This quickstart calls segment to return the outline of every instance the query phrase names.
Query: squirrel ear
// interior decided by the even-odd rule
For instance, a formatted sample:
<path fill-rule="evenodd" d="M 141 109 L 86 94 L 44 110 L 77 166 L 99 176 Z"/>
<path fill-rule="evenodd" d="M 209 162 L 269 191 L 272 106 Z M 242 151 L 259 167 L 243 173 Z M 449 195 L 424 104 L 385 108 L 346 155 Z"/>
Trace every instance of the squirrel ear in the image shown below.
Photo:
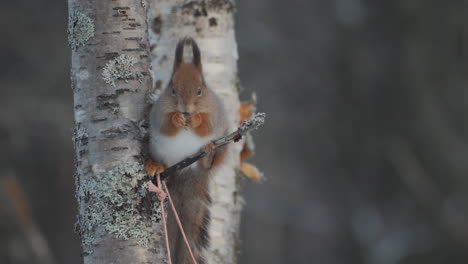
<path fill-rule="evenodd" d="M 192 47 L 192 51 L 193 55 L 192 63 L 199 67 L 201 66 L 201 57 L 199 48 L 196 42 L 191 38 L 186 38 L 186 40 L 190 43 Z"/>
<path fill-rule="evenodd" d="M 175 53 L 175 54 L 173 70 L 176 70 L 181 63 L 182 63 L 183 59 L 183 52 L 185 43 L 184 39 L 178 41 L 176 48 Z"/>
<path fill-rule="evenodd" d="M 201 68 L 201 59 L 200 50 L 197 44 L 193 38 L 190 37 L 186 37 L 178 41 L 177 46 L 175 52 L 174 65 L 173 70 L 175 71 L 184 60 L 184 47 L 190 45 L 192 48 L 192 63 L 198 67 L 200 70 Z"/>

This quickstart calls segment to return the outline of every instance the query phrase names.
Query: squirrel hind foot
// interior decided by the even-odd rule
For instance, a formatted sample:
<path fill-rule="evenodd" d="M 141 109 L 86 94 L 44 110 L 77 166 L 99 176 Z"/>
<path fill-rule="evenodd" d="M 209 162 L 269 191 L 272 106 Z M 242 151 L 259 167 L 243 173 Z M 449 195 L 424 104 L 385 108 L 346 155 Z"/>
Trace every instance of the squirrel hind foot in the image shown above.
<path fill-rule="evenodd" d="M 145 170 L 148 175 L 152 177 L 153 177 L 157 174 L 155 173 L 160 173 L 164 171 L 166 166 L 164 164 L 150 160 L 147 160 L 145 164 Z"/>

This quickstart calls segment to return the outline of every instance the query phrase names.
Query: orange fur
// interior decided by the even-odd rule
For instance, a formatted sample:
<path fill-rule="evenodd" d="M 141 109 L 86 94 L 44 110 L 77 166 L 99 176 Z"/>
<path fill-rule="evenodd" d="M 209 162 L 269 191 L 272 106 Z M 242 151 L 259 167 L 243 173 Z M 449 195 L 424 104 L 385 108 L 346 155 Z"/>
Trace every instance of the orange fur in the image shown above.
<path fill-rule="evenodd" d="M 242 161 L 248 158 L 248 157 L 252 156 L 253 152 L 250 148 L 247 143 L 244 143 L 243 148 L 240 153 L 240 160 Z"/>
<path fill-rule="evenodd" d="M 208 113 L 199 113 L 195 114 L 197 117 L 197 119 L 200 119 L 199 124 L 197 123 L 198 126 L 193 128 L 194 132 L 199 136 L 204 137 L 212 134 L 213 132 L 213 125 L 210 119 L 210 117 Z"/>
<path fill-rule="evenodd" d="M 173 84 L 174 86 L 186 88 L 179 91 L 188 92 L 189 88 L 193 88 L 191 87 L 186 87 L 187 84 L 191 84 L 195 89 L 197 85 L 199 86 L 203 85 L 202 83 L 202 79 L 200 75 L 200 71 L 198 67 L 197 66 L 190 63 L 181 63 L 178 67 L 174 73 L 173 80 Z M 181 92 L 180 96 L 184 96 L 183 92 L 182 94 Z"/>
<path fill-rule="evenodd" d="M 201 125 L 203 120 L 202 121 L 202 117 L 200 113 L 196 113 L 192 115 L 191 114 L 190 123 L 191 127 L 193 128 L 197 128 Z"/>
<path fill-rule="evenodd" d="M 217 150 L 214 156 L 212 163 L 212 167 L 216 167 L 220 165 L 223 162 L 227 152 L 227 148 L 225 147 L 221 147 L 221 148 Z"/>
<path fill-rule="evenodd" d="M 208 113 L 196 113 L 191 116 L 188 123 L 184 115 L 179 112 L 172 112 L 167 114 L 166 114 L 164 122 L 161 131 L 164 135 L 170 136 L 174 136 L 183 128 L 189 125 L 196 134 L 201 137 L 210 136 L 213 132 L 213 125 L 211 121 Z"/>
<path fill-rule="evenodd" d="M 150 175 L 152 178 L 156 173 L 160 173 L 164 171 L 166 167 L 165 165 L 157 162 L 151 161 L 153 160 L 147 160 L 145 164 L 145 169 L 148 175 Z"/>
<path fill-rule="evenodd" d="M 241 102 L 238 112 L 239 112 L 240 119 L 240 123 L 241 123 L 246 120 L 251 118 L 254 112 L 255 104 L 254 100 L 249 102 Z M 244 160 L 249 157 L 252 156 L 253 152 L 249 145 L 247 143 L 244 143 L 243 148 L 240 153 L 240 161 Z"/>
<path fill-rule="evenodd" d="M 201 166 L 206 169 L 210 169 L 212 166 L 213 161 L 214 153 L 211 153 L 206 156 L 198 161 Z M 215 146 L 214 143 L 211 142 L 203 147 L 203 151 L 206 153 L 208 153 L 212 151 Z"/>
<path fill-rule="evenodd" d="M 251 118 L 252 116 L 253 115 L 255 102 L 241 102 L 239 109 L 240 123 L 241 123 L 246 120 Z"/>
<path fill-rule="evenodd" d="M 263 180 L 263 174 L 252 164 L 245 162 L 241 162 L 240 165 L 240 169 L 243 174 L 250 179 L 257 181 L 259 181 Z"/>
<path fill-rule="evenodd" d="M 225 157 L 227 152 L 227 148 L 225 147 L 221 147 L 214 152 L 216 153 L 212 153 L 199 160 L 199 163 L 203 168 L 208 169 L 219 166 L 224 160 Z M 214 147 L 214 143 L 209 143 L 204 147 L 204 151 L 206 152 L 210 152 Z"/>
<path fill-rule="evenodd" d="M 172 113 L 167 113 L 164 118 L 163 124 L 161 128 L 161 133 L 167 136 L 175 136 L 183 127 L 182 125 L 181 127 L 182 117 L 184 121 L 185 124 L 185 118 L 182 113 L 176 112 L 170 112 Z"/>

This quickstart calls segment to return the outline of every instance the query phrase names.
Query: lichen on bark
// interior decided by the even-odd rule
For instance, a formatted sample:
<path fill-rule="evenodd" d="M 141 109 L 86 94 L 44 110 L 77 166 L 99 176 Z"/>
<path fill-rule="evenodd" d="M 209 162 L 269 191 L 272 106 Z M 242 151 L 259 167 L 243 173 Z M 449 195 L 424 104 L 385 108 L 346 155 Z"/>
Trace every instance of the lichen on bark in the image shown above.
<path fill-rule="evenodd" d="M 108 61 L 105 66 L 102 73 L 102 78 L 106 83 L 110 84 L 114 87 L 116 86 L 115 83 L 118 80 L 122 80 L 126 81 L 134 79 L 139 80 L 144 76 L 141 72 L 137 72 L 132 69 L 134 65 L 138 62 L 138 58 L 124 54 L 121 55 L 112 60 Z"/>
<path fill-rule="evenodd" d="M 78 222 L 80 236 L 81 235 L 83 247 L 85 253 L 92 253 L 92 247 L 96 237 L 97 229 L 102 228 L 108 233 L 113 235 L 117 238 L 124 239 L 133 239 L 141 246 L 148 246 L 154 233 L 153 226 L 149 226 L 148 223 L 154 224 L 159 222 L 161 218 L 159 207 L 159 203 L 154 195 L 147 195 L 146 183 L 147 179 L 143 166 L 140 162 L 134 161 L 120 164 L 103 174 L 97 177 L 92 177 L 80 183 L 78 187 L 77 194 L 78 199 L 87 202 L 87 208 L 80 214 Z"/>
<path fill-rule="evenodd" d="M 72 139 L 72 141 L 78 144 L 83 144 L 83 141 L 87 140 L 88 136 L 88 135 L 87 131 L 85 127 L 81 126 L 81 124 L 79 124 L 75 127 Z"/>
<path fill-rule="evenodd" d="M 68 25 L 68 39 L 69 47 L 74 50 L 78 49 L 80 46 L 84 46 L 90 38 L 94 37 L 94 22 L 90 17 L 78 10 L 74 10 L 69 14 Z"/>

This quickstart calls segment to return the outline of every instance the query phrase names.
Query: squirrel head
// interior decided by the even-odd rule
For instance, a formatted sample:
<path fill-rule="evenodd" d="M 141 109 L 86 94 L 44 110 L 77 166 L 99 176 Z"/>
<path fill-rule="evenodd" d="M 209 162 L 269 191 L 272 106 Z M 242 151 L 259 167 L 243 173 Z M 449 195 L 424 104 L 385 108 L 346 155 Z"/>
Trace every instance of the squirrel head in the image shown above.
<path fill-rule="evenodd" d="M 173 70 L 170 82 L 160 98 L 160 102 L 164 112 L 181 112 L 187 114 L 210 111 L 211 104 L 211 92 L 207 87 L 203 76 L 200 51 L 196 42 L 191 37 L 186 37 L 178 42 L 175 52 L 175 56 Z M 191 54 L 187 48 L 187 47 L 191 47 Z"/>

